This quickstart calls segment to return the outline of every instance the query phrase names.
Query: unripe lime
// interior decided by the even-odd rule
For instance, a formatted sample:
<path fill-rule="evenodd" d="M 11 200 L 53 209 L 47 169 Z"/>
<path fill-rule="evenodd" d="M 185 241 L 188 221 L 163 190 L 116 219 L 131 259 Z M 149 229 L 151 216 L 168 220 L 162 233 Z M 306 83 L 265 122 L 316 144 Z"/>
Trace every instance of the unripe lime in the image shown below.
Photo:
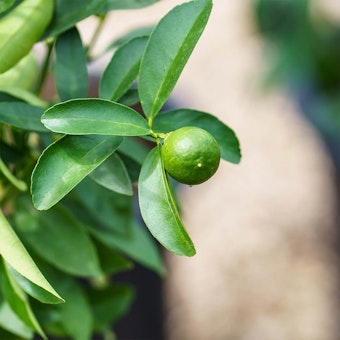
<path fill-rule="evenodd" d="M 169 174 L 172 177 L 179 182 L 191 185 L 199 184 L 204 182 L 214 175 L 218 168 L 220 160 L 220 152 L 218 144 L 212 135 L 203 129 L 195 127 L 184 127 L 170 133 L 164 140 L 164 143 L 162 149 L 162 156 L 165 169 Z"/>

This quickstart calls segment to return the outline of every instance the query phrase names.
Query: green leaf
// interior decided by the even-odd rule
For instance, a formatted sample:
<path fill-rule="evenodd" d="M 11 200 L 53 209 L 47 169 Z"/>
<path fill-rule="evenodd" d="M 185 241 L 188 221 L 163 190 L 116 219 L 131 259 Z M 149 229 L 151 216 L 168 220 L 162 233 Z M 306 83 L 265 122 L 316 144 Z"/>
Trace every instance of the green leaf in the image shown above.
<path fill-rule="evenodd" d="M 41 155 L 32 174 L 32 183 L 31 187 L 33 202 L 36 208 L 40 210 L 44 210 L 48 209 L 58 202 L 92 171 L 113 153 L 122 141 L 121 137 L 90 135 L 92 136 L 65 136 L 49 146 Z"/>
<path fill-rule="evenodd" d="M 97 241 L 95 241 L 96 246 L 98 255 L 100 259 L 100 262 L 104 272 L 109 275 L 115 274 L 124 271 L 130 270 L 135 266 L 131 261 L 127 259 L 118 252 L 111 247 Z"/>
<path fill-rule="evenodd" d="M 37 77 L 38 65 L 33 53 L 29 53 L 26 57 L 22 58 L 15 66 L 0 75 L 0 88 L 2 87 L 6 88 L 7 87 L 17 88 L 29 90 L 32 86 Z"/>
<path fill-rule="evenodd" d="M 32 259 L 11 227 L 0 209 L 0 254 L 16 271 L 36 285 L 44 290 L 46 303 L 59 303 L 64 301 L 47 281 L 38 268 Z"/>
<path fill-rule="evenodd" d="M 83 290 L 77 282 L 68 278 L 63 278 L 58 287 L 64 296 L 67 302 L 65 304 L 57 306 L 59 307 L 61 314 L 61 319 L 60 321 L 63 327 L 71 338 L 75 340 L 85 340 L 90 339 L 93 327 L 93 317 L 90 305 L 85 295 Z"/>
<path fill-rule="evenodd" d="M 134 160 L 130 157 L 125 154 L 118 151 L 117 154 L 119 154 L 119 155 L 125 166 L 128 172 L 129 177 L 132 183 L 136 183 L 138 180 L 139 175 L 141 167 L 141 164 Z"/>
<path fill-rule="evenodd" d="M 15 0 L 0 0 L 0 13 L 6 11 L 8 9 L 14 4 Z"/>
<path fill-rule="evenodd" d="M 132 195 L 133 193 L 131 181 L 128 174 L 127 170 L 124 164 L 118 155 L 115 153 L 110 157 L 90 174 L 89 177 L 99 184 L 108 189 L 124 195 Z"/>
<path fill-rule="evenodd" d="M 126 106 L 133 106 L 139 103 L 139 98 L 138 89 L 131 88 L 122 96 L 118 102 Z"/>
<path fill-rule="evenodd" d="M 135 293 L 133 287 L 124 284 L 114 284 L 107 288 L 88 291 L 88 293 L 95 318 L 95 324 L 94 330 L 98 332 L 104 332 L 112 327 L 112 323 L 116 323 L 119 319 L 127 313 L 130 308 L 135 296 Z"/>
<path fill-rule="evenodd" d="M 131 86 L 137 77 L 141 59 L 148 39 L 147 37 L 138 37 L 129 41 L 118 49 L 113 56 L 110 62 L 103 73 L 100 84 L 99 95 L 102 98 L 114 101 L 118 101 L 127 91 Z"/>
<path fill-rule="evenodd" d="M 115 48 L 119 47 L 124 44 L 133 39 L 138 37 L 142 37 L 149 36 L 154 28 L 154 26 L 144 26 L 142 27 L 137 27 L 137 28 L 130 31 L 124 35 L 113 41 L 106 49 L 108 51 Z"/>
<path fill-rule="evenodd" d="M 71 0 L 73 1 L 65 0 L 55 0 L 55 8 L 54 15 L 52 21 L 44 35 L 44 38 L 54 36 L 56 36 L 72 27 L 77 23 L 82 20 L 90 16 L 99 12 L 100 8 L 105 4 L 107 0 Z"/>
<path fill-rule="evenodd" d="M 13 101 L 21 101 L 25 102 L 34 106 L 45 108 L 48 106 L 48 103 L 42 100 L 37 96 L 27 90 L 18 87 L 14 87 L 10 85 L 0 85 L 0 95 L 2 96 L 7 95 L 7 97 L 16 99 Z M 1 101 L 5 101 L 7 100 L 3 100 Z"/>
<path fill-rule="evenodd" d="M 53 0 L 27 0 L 22 2 L 12 10 L 0 20 L 0 73 L 3 73 L 14 66 L 24 57 L 29 53 L 33 46 L 39 39 L 52 18 L 54 4 Z"/>
<path fill-rule="evenodd" d="M 63 203 L 73 214 L 80 221 L 86 225 L 91 224 L 94 228 L 103 229 L 114 235 L 121 235 L 125 237 L 130 234 L 130 222 L 132 211 L 133 197 L 119 194 L 111 191 L 99 185 L 88 178 L 85 178 L 82 182 L 77 185 L 63 201 Z"/>
<path fill-rule="evenodd" d="M 39 301 L 45 304 L 58 304 L 56 303 L 66 302 L 63 300 L 56 300 L 56 298 L 50 294 L 45 290 L 24 277 L 19 273 L 11 266 L 7 263 L 7 268 L 9 272 L 10 270 L 11 275 L 20 286 L 26 293 L 34 298 Z"/>
<path fill-rule="evenodd" d="M 28 196 L 23 196 L 16 200 L 15 208 L 14 223 L 23 240 L 42 258 L 60 270 L 76 276 L 89 277 L 97 277 L 102 275 L 96 250 L 86 230 L 69 212 L 60 206 L 56 206 L 48 211 L 42 212 L 35 210 L 30 201 Z"/>
<path fill-rule="evenodd" d="M 146 120 L 138 113 L 134 110 L 126 106 L 116 103 L 101 99 L 76 99 L 54 105 L 43 114 L 42 119 L 43 124 L 49 129 L 55 132 L 70 134 L 89 134 L 110 135 L 129 136 L 146 135 L 150 133 Z"/>
<path fill-rule="evenodd" d="M 169 111 L 160 113 L 154 120 L 153 131 L 158 132 L 167 133 L 185 126 L 194 126 L 202 128 L 209 132 L 216 140 L 218 142 L 221 153 L 221 157 L 225 160 L 236 164 L 240 162 L 241 158 L 241 153 L 238 139 L 233 130 L 212 115 L 204 112 L 187 109 L 179 109 L 177 110 Z"/>
<path fill-rule="evenodd" d="M 166 248 L 170 251 L 178 255 L 193 256 L 195 253 L 195 248 L 183 225 L 181 220 L 171 192 L 169 186 L 168 180 L 165 173 L 163 163 L 161 157 L 161 146 L 159 145 L 151 150 L 144 162 L 141 171 L 138 183 L 139 199 L 140 210 L 145 223 L 154 237 Z"/>
<path fill-rule="evenodd" d="M 0 122 L 22 129 L 30 131 L 47 132 L 49 131 L 41 123 L 40 119 L 44 111 L 42 108 L 34 106 L 21 102 L 0 102 Z"/>
<path fill-rule="evenodd" d="M 82 44 L 82 42 L 77 29 L 73 27 L 59 36 L 55 46 L 56 55 L 55 68 L 55 73 L 56 85 L 60 99 L 63 101 L 76 98 L 86 97 L 88 93 L 89 81 L 87 66 L 86 54 Z"/>
<path fill-rule="evenodd" d="M 149 6 L 161 0 L 106 0 L 106 4 L 101 8 L 101 12 L 106 12 L 110 10 L 125 9 L 135 9 Z"/>
<path fill-rule="evenodd" d="M 95 228 L 90 226 L 90 231 L 100 242 L 121 252 L 137 262 L 161 275 L 165 274 L 165 270 L 160 253 L 152 237 L 145 227 L 134 221 L 131 224 L 132 229 L 130 234 L 125 237 L 119 234 L 113 234 L 112 232 L 102 229 Z"/>
<path fill-rule="evenodd" d="M 10 307 L 7 302 L 3 301 L 0 305 L 0 327 L 9 332 L 24 339 L 32 339 L 34 334 L 32 330 L 20 320 L 20 319 Z M 12 338 L 2 338 L 1 339 L 7 340 Z M 17 337 L 14 337 L 13 340 L 17 340 Z M 1 332 L 0 330 L 0 335 L 2 335 Z"/>
<path fill-rule="evenodd" d="M 132 159 L 138 163 L 141 164 L 145 161 L 144 160 L 148 153 L 148 149 L 147 145 L 142 143 L 142 141 L 132 137 L 128 137 L 123 139 L 123 141 L 119 147 L 118 150 Z"/>
<path fill-rule="evenodd" d="M 189 2 L 176 7 L 167 14 L 158 24 L 151 35 L 144 54 L 141 64 L 139 76 L 139 94 L 143 110 L 146 116 L 151 120 L 155 117 L 168 98 L 178 79 L 198 40 L 201 35 L 208 20 L 212 6 L 212 0 L 200 0 Z"/>
<path fill-rule="evenodd" d="M 26 296 L 24 292 L 11 275 L 11 273 L 5 269 L 6 265 L 2 267 L 3 275 L 1 275 L 1 287 L 6 301 L 11 308 L 25 325 L 38 332 L 43 338 L 47 339 L 47 338 L 37 320 L 30 306 L 29 301 Z"/>

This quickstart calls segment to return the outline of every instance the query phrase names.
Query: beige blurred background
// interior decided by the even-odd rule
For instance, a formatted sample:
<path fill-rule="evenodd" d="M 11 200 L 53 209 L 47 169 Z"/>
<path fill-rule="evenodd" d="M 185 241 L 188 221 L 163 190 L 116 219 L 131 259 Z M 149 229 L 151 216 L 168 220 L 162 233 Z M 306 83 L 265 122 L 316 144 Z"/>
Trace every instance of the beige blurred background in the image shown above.
<path fill-rule="evenodd" d="M 172 95 L 172 102 L 179 106 L 194 108 L 213 113 L 236 131 L 241 143 L 243 158 L 240 166 L 223 162 L 213 180 L 196 187 L 182 187 L 180 191 L 183 219 L 197 248 L 197 255 L 191 259 L 166 254 L 168 270 L 164 290 L 165 300 L 166 338 L 170 340 L 334 340 L 339 339 L 339 264 L 333 241 L 336 236 L 336 211 L 337 207 L 334 170 L 322 142 L 309 124 L 302 117 L 283 89 L 265 90 L 262 85 L 263 75 L 267 69 L 264 46 L 252 23 L 251 0 L 215 0 L 211 17 L 207 27 Z M 131 29 L 156 22 L 175 5 L 185 1 L 163 0 L 155 5 L 141 10 L 114 12 L 107 23 L 107 35 L 102 36 L 96 48 L 98 54 L 103 46 Z M 334 0 L 314 0 L 313 10 L 320 11 L 334 20 L 339 20 L 340 5 Z M 79 25 L 85 40 L 95 25 L 95 19 L 90 19 Z M 93 73 L 100 72 L 111 56 L 107 55 L 91 67 Z"/>

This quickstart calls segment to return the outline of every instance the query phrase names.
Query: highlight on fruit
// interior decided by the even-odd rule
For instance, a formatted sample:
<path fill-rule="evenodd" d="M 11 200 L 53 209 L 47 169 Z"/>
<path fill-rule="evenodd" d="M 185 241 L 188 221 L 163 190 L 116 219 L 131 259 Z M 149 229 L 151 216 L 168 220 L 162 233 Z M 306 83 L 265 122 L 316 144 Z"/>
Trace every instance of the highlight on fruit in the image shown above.
<path fill-rule="evenodd" d="M 220 160 L 220 150 L 218 144 L 215 139 L 210 133 L 203 129 L 196 127 L 188 126 L 190 127 L 183 127 L 171 132 L 165 137 L 162 149 L 162 157 L 165 169 L 169 175 L 179 182 L 190 185 L 200 184 L 211 178 L 216 172 L 219 166 Z"/>

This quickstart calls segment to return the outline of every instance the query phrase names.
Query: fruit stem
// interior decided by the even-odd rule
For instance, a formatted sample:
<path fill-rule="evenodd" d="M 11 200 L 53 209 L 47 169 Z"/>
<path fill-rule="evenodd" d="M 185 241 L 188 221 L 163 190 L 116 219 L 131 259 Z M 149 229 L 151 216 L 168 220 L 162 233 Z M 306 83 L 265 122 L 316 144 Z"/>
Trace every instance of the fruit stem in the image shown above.
<path fill-rule="evenodd" d="M 148 124 L 151 130 L 153 122 L 153 121 L 152 117 L 149 117 L 148 120 Z"/>
<path fill-rule="evenodd" d="M 156 133 L 151 130 L 150 131 L 150 135 L 157 140 L 158 143 L 159 138 L 163 139 L 167 137 L 168 135 L 168 133 Z"/>

